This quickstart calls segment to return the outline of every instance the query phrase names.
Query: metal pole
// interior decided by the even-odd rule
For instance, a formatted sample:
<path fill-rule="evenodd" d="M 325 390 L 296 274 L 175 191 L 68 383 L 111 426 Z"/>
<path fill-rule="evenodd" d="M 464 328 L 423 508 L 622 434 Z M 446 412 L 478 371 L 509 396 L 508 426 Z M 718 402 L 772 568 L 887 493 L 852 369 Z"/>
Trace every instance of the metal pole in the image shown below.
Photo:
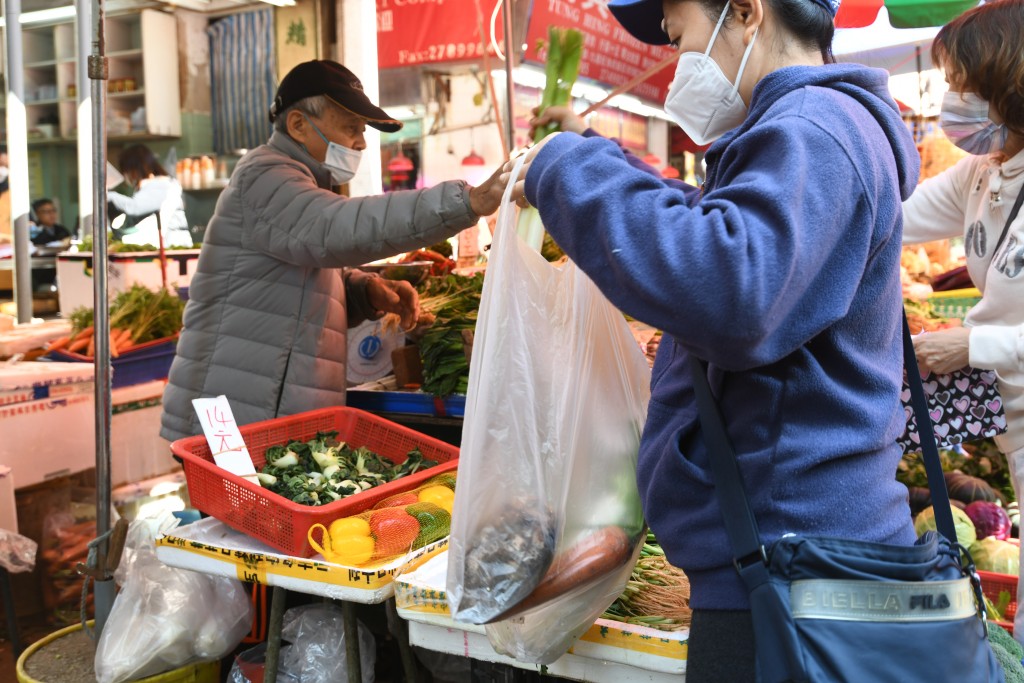
<path fill-rule="evenodd" d="M 9 189 L 11 201 L 11 220 L 14 243 L 15 293 L 18 323 L 31 323 L 32 313 L 31 261 L 28 228 L 29 200 L 27 144 L 27 126 L 24 102 L 24 87 L 22 33 L 20 21 L 21 0 L 4 0 L 6 27 L 7 73 L 7 135 L 9 166 Z"/>
<path fill-rule="evenodd" d="M 506 87 L 506 95 L 507 103 L 505 121 L 505 129 L 507 148 L 510 152 L 515 149 L 514 118 L 514 100 L 515 102 L 513 75 L 514 57 L 515 53 L 513 33 L 512 0 L 503 0 L 504 49 L 505 53 Z"/>
<path fill-rule="evenodd" d="M 112 409 L 111 400 L 111 372 L 107 283 L 108 267 L 106 229 L 106 148 L 105 111 L 108 68 L 105 52 L 104 17 L 103 0 L 97 0 L 94 5 L 96 36 L 88 63 L 88 74 L 91 81 L 92 113 L 92 172 L 94 199 L 93 277 L 94 281 L 95 387 L 95 432 L 97 487 L 97 533 L 100 537 L 110 529 L 111 485 L 111 465 L 110 436 Z M 97 590 L 95 606 L 97 635 L 101 631 L 112 607 L 113 591 Z M 99 548 L 97 567 L 104 568 L 107 564 L 108 544 L 104 541 Z"/>
<path fill-rule="evenodd" d="M 90 82 L 88 65 L 92 35 L 93 0 L 75 0 L 76 18 L 76 73 L 77 107 L 76 117 L 77 123 L 77 153 L 80 238 L 92 234 L 93 212 L 92 155 L 92 139 L 85 131 L 92 131 Z"/>

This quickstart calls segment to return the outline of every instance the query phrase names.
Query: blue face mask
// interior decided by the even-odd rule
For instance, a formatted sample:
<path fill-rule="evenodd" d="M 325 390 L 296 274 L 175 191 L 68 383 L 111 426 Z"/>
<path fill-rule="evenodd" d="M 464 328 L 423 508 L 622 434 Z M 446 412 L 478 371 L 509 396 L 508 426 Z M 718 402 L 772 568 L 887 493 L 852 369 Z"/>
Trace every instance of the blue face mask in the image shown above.
<path fill-rule="evenodd" d="M 342 185 L 349 182 L 356 175 L 361 158 L 361 151 L 351 149 L 330 141 L 326 137 L 308 116 L 303 115 L 327 145 L 327 151 L 323 166 L 329 170 L 334 185 Z"/>
<path fill-rule="evenodd" d="M 970 154 L 977 155 L 985 155 L 1000 151 L 1005 145 L 1007 134 L 1006 125 L 994 123 L 989 116 L 990 106 L 988 102 L 974 93 L 949 91 L 944 96 L 940 113 L 940 126 L 948 138 L 959 148 Z"/>

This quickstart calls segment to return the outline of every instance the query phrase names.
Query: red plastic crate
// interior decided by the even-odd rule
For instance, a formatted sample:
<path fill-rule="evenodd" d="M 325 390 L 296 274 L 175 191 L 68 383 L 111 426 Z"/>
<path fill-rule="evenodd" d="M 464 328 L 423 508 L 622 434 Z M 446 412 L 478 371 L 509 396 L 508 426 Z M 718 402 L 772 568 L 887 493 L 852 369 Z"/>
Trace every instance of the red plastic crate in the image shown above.
<path fill-rule="evenodd" d="M 362 512 L 391 495 L 416 488 L 434 476 L 457 469 L 459 451 L 456 447 L 358 409 L 340 407 L 317 410 L 242 426 L 240 430 L 257 470 L 263 467 L 267 448 L 295 440 L 308 441 L 318 432 L 337 431 L 339 439 L 356 448 L 364 446 L 397 464 L 404 462 L 409 451 L 418 447 L 425 458 L 440 463 L 433 467 L 323 506 L 303 506 L 217 467 L 204 436 L 189 437 L 171 443 L 172 452 L 182 459 L 191 502 L 194 507 L 236 529 L 290 555 L 308 557 L 316 554 L 308 543 L 307 532 L 312 525 L 319 523 L 327 526 L 336 519 Z"/>
<path fill-rule="evenodd" d="M 1002 591 L 1010 591 L 1011 601 L 1004 615 L 1008 620 L 1008 622 L 997 621 L 995 622 L 1013 634 L 1013 621 L 1017 607 L 1017 592 L 1019 577 L 1014 575 L 994 573 L 979 570 L 978 574 L 980 578 L 984 595 L 994 603 L 998 603 L 999 595 Z"/>

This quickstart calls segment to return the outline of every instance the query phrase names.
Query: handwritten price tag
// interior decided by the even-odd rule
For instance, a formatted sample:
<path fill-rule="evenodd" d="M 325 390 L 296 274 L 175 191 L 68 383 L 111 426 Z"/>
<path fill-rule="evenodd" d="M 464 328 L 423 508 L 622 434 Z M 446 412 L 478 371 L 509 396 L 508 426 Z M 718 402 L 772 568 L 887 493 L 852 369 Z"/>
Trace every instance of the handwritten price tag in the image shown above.
<path fill-rule="evenodd" d="M 226 397 L 222 395 L 215 398 L 194 399 L 192 402 L 198 416 L 215 461 L 218 466 L 230 472 L 257 484 L 256 470 L 234 418 Z"/>

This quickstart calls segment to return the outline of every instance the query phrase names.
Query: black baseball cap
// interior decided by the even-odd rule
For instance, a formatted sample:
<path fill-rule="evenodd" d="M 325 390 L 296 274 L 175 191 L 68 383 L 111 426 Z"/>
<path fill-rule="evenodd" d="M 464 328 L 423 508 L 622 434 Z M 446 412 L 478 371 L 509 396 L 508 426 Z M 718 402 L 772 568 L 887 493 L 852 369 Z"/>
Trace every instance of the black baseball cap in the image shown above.
<path fill-rule="evenodd" d="M 271 123 L 281 113 L 299 101 L 308 97 L 324 96 L 343 109 L 366 120 L 368 125 L 384 132 L 397 132 L 404 126 L 370 101 L 364 92 L 361 83 L 354 73 L 339 63 L 328 60 L 313 60 L 296 65 L 282 80 L 269 113 Z"/>

